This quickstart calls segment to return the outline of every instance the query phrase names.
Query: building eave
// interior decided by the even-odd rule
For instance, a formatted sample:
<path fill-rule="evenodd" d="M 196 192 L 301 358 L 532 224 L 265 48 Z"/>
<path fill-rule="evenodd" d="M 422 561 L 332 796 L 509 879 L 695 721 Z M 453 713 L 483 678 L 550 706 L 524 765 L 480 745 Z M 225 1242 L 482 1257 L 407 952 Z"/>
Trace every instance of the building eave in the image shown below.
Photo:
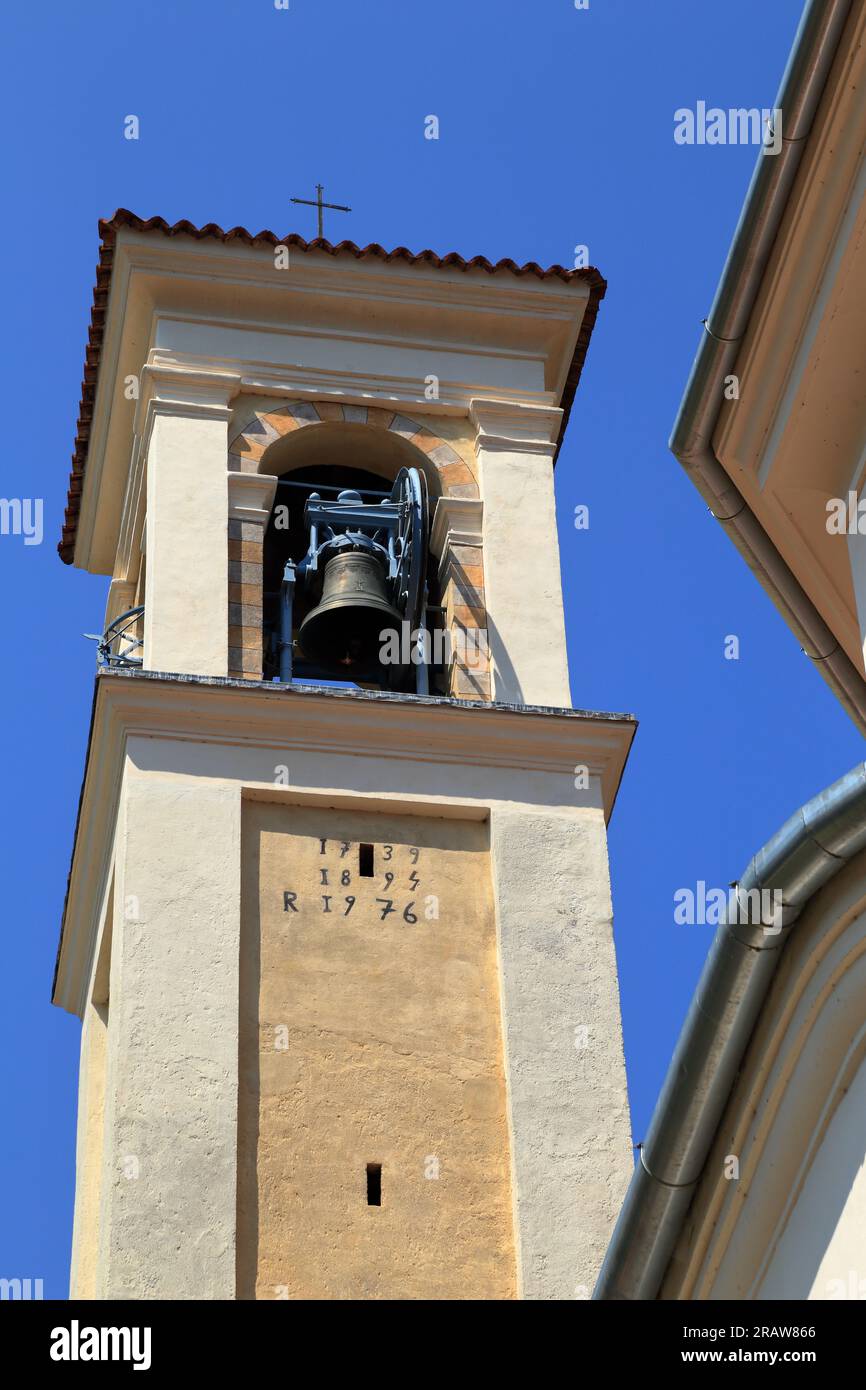
<path fill-rule="evenodd" d="M 770 534 L 765 523 L 718 456 L 717 437 L 725 405 L 725 383 L 737 370 L 740 354 L 764 288 L 780 229 L 788 212 L 816 118 L 852 9 L 852 0 L 808 0 L 774 106 L 782 111 L 782 146 L 778 155 L 762 148 L 673 429 L 670 448 L 832 689 L 859 727 L 866 730 L 866 677 L 815 603 L 808 581 L 802 584 Z M 747 402 L 740 400 L 738 411 L 748 410 Z M 777 342 L 771 350 L 777 355 L 783 350 Z"/>

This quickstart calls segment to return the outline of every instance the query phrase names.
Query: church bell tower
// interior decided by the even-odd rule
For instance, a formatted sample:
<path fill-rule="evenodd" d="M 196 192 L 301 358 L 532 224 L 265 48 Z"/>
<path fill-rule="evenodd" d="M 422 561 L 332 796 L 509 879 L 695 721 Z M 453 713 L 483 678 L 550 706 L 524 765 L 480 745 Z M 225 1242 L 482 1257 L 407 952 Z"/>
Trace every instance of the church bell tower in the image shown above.
<path fill-rule="evenodd" d="M 554 463 L 605 284 L 597 272 L 398 252 L 139 219 L 124 210 L 105 222 L 61 558 L 110 579 L 87 758 L 54 986 L 54 1002 L 83 1019 L 71 1297 L 118 1299 L 573 1299 L 590 1293 L 632 1167 L 605 832 L 635 727 L 632 718 L 571 708 L 553 486 Z"/>

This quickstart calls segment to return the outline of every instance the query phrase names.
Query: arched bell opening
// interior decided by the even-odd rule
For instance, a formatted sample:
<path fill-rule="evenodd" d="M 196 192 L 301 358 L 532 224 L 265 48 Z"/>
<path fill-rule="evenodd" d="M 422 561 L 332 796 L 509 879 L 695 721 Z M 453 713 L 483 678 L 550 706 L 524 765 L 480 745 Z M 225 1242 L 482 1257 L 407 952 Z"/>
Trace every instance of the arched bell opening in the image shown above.
<path fill-rule="evenodd" d="M 432 512 L 443 491 L 443 480 L 435 462 L 426 452 L 401 434 L 366 424 L 325 420 L 315 424 L 306 421 L 273 441 L 259 456 L 257 472 L 280 477 L 302 469 L 335 467 L 342 464 L 377 475 L 381 489 L 388 489 L 404 467 L 415 467 L 425 475 Z"/>
<path fill-rule="evenodd" d="M 444 672 L 431 661 L 442 649 L 434 634 L 443 624 L 435 567 L 429 563 L 429 508 L 425 472 L 415 467 L 393 469 L 393 458 L 383 471 L 357 465 L 369 456 L 367 449 L 346 464 L 335 460 L 333 447 L 328 461 L 318 461 L 319 450 L 278 450 L 275 445 L 267 454 L 269 472 L 290 453 L 293 466 L 280 473 L 263 549 L 263 673 L 265 679 L 348 683 L 365 688 L 428 692 L 444 690 Z"/>
<path fill-rule="evenodd" d="M 430 517 L 441 499 L 478 500 L 478 485 L 471 468 L 453 447 L 423 422 L 387 408 L 345 405 L 332 401 L 302 401 L 241 408 L 229 444 L 229 474 L 260 473 L 284 483 L 309 477 L 334 478 L 337 467 L 374 475 L 383 492 L 407 469 L 426 480 Z M 431 661 L 423 663 L 426 680 L 416 679 L 408 668 L 395 686 L 393 670 L 366 683 L 422 692 L 426 689 L 469 698 L 490 698 L 484 644 L 469 639 L 485 637 L 483 576 L 476 546 L 451 543 L 446 512 L 434 531 L 443 553 L 428 563 L 429 604 L 425 629 L 431 629 Z M 246 679 L 262 679 L 262 537 L 255 524 L 238 518 L 230 522 L 229 671 Z M 278 661 L 285 680 L 285 651 L 295 652 L 292 644 L 274 646 L 273 587 L 267 590 L 270 628 L 266 635 L 265 672 L 273 680 Z M 466 670 L 463 649 L 474 654 L 477 645 L 481 662 L 473 656 Z M 269 551 L 277 543 L 271 525 Z M 298 520 L 292 515 L 289 530 Z"/>

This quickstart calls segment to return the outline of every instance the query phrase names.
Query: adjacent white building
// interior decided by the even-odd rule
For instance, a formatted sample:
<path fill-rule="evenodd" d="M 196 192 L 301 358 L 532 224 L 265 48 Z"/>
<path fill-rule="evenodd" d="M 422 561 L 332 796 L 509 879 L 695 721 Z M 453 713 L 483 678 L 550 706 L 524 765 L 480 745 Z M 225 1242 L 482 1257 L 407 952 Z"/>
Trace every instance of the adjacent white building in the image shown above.
<path fill-rule="evenodd" d="M 718 931 L 673 1059 L 595 1293 L 600 1299 L 866 1299 L 866 770 L 861 764 L 794 814 L 744 870 L 739 887 L 742 900 L 756 888 L 783 905 L 780 915 L 761 920 L 746 913 Z M 672 437 L 673 450 L 851 717 L 866 731 L 866 522 L 860 519 L 866 464 L 866 8 L 862 0 L 820 0 L 807 4 L 779 95 L 783 136 L 779 152 L 762 151 Z"/>

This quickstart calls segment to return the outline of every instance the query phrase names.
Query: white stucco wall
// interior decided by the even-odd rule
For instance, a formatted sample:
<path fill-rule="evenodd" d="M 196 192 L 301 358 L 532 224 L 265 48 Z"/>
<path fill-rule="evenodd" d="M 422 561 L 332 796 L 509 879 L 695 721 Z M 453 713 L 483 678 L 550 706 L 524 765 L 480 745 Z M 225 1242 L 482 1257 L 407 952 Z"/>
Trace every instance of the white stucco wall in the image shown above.
<path fill-rule="evenodd" d="M 112 955 L 108 1070 L 98 1296 L 108 1298 L 230 1299 L 234 1297 L 237 1130 L 238 991 L 240 920 L 240 796 L 231 784 L 164 773 L 138 775 L 132 762 L 125 778 Z"/>
<path fill-rule="evenodd" d="M 491 815 L 491 841 L 498 923 L 504 1041 L 510 1098 L 514 1192 L 523 1298 L 572 1299 L 590 1295 L 632 1171 L 630 1123 L 621 1032 L 605 827 L 601 811 L 566 814 L 502 805 Z"/>
<path fill-rule="evenodd" d="M 866 1030 L 863 1001 L 866 996 L 866 855 L 859 855 L 815 896 L 794 928 L 749 1047 L 660 1296 L 687 1299 L 819 1299 L 866 1296 L 866 1263 L 863 1233 L 866 1223 Z M 728 1177 L 732 1157 L 739 1161 L 739 1177 Z"/>
<path fill-rule="evenodd" d="M 836 1109 L 760 1285 L 760 1299 L 793 1299 L 805 1297 L 821 1300 L 847 1298 L 866 1299 L 866 1091 L 866 1065 L 860 1063 L 852 1083 Z"/>
<path fill-rule="evenodd" d="M 144 664 L 147 669 L 176 673 L 226 674 L 228 657 L 228 571 L 227 410 L 215 417 L 185 414 L 182 404 L 156 416 L 150 438 L 147 462 L 147 556 L 144 626 Z"/>
<path fill-rule="evenodd" d="M 480 482 L 484 508 L 484 566 L 494 698 L 500 701 L 560 707 L 571 707 L 551 451 L 537 452 L 486 447 L 481 434 L 477 445 Z"/>

